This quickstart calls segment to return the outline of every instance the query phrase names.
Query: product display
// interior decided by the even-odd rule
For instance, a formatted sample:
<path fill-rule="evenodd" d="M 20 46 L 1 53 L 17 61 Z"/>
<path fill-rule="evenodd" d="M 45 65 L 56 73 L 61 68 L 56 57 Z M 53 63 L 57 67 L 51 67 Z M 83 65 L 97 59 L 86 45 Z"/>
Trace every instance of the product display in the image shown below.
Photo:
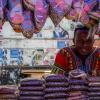
<path fill-rule="evenodd" d="M 65 99 L 69 98 L 68 97 L 68 93 L 67 92 L 69 91 L 68 82 L 68 78 L 62 75 L 50 75 L 46 77 L 45 78 L 45 93 L 44 98 L 47 100 L 49 99 L 54 100 L 55 99 L 56 100 L 60 100 L 60 98 Z"/>
<path fill-rule="evenodd" d="M 35 79 L 34 80 L 30 78 L 28 79 L 29 78 L 21 80 L 20 84 L 22 85 L 20 86 L 38 86 L 43 85 L 44 81 L 40 80 L 42 81 Z"/>
<path fill-rule="evenodd" d="M 50 99 L 56 98 L 54 99 L 61 98 L 66 98 L 67 97 L 66 93 L 50 93 L 48 94 L 47 94 L 44 96 L 46 100 L 47 99 L 52 98 Z"/>
<path fill-rule="evenodd" d="M 3 24 L 5 17 L 7 21 L 9 21 L 12 26 L 16 32 L 22 32 L 25 37 L 28 38 L 32 38 L 33 34 L 31 33 L 39 33 L 42 29 L 48 17 L 49 16 L 52 21 L 54 25 L 55 26 L 59 25 L 59 24 L 62 20 L 64 17 L 68 19 L 70 19 L 77 22 L 78 21 L 80 21 L 87 26 L 90 26 L 90 19 L 89 12 L 93 11 L 95 12 L 99 10 L 99 3 L 100 1 L 98 0 L 81 1 L 81 0 L 48 0 L 16 0 L 18 1 L 10 0 L 1 0 L 0 5 L 0 17 Z M 29 18 L 33 17 L 32 18 L 31 22 L 28 21 L 29 24 L 27 24 L 25 15 L 26 9 L 33 14 L 28 16 Z M 26 32 L 26 28 L 20 29 L 20 24 L 23 24 L 23 22 L 25 22 L 24 25 L 25 24 L 28 30 Z M 33 27 L 33 29 L 31 32 L 30 28 L 31 27 Z M 32 24 L 33 22 L 34 24 L 33 26 Z M 28 27 L 29 25 L 30 27 Z"/>
<path fill-rule="evenodd" d="M 99 77 L 92 77 L 88 76 L 83 79 L 79 77 L 83 77 L 85 75 L 79 70 L 75 70 L 71 71 L 68 77 L 66 77 L 62 75 L 54 74 L 48 75 L 44 77 L 43 78 L 43 79 L 26 78 L 21 80 L 19 84 L 18 90 L 15 86 L 11 87 L 7 86 L 6 87 L 2 86 L 0 88 L 0 100 L 4 99 L 5 100 L 99 100 L 100 96 L 100 86 Z M 71 73 L 74 73 L 74 75 L 76 74 L 75 79 L 74 77 L 69 77 Z M 77 76 L 78 76 L 77 79 L 76 76 Z"/>
<path fill-rule="evenodd" d="M 19 98 L 18 96 L 19 100 L 25 100 L 23 99 L 28 100 L 45 100 L 43 99 L 44 97 L 44 89 L 45 87 L 43 85 L 44 81 L 43 80 L 35 79 L 28 78 L 21 80 L 19 88 L 20 92 L 19 93 Z"/>
<path fill-rule="evenodd" d="M 56 82 L 48 82 L 46 85 L 45 83 L 46 87 L 57 87 L 55 86 L 60 87 L 64 87 L 68 85 L 67 83 L 63 82 L 58 82 L 60 83 Z"/>
<path fill-rule="evenodd" d="M 87 85 L 87 82 L 83 80 L 81 80 L 71 79 L 70 81 L 69 79 L 69 84 L 74 85 Z"/>
<path fill-rule="evenodd" d="M 0 100 L 17 100 L 17 95 L 16 94 L 17 88 L 15 86 L 11 87 L 12 86 L 8 87 L 10 86 L 1 86 L 0 89 Z"/>
<path fill-rule="evenodd" d="M 89 94 L 89 100 L 99 100 L 100 98 L 100 77 L 89 77 L 88 80 L 89 82 L 88 87 L 89 85 L 89 89 L 88 92 L 89 90 L 88 96 Z"/>
<path fill-rule="evenodd" d="M 68 82 L 68 79 L 65 77 L 61 75 L 51 75 L 47 77 L 46 77 L 45 81 L 48 82 Z"/>
<path fill-rule="evenodd" d="M 49 87 L 45 89 L 45 92 L 48 93 L 55 93 L 56 91 L 56 93 L 60 91 L 61 92 L 66 92 L 70 89 L 66 87 L 67 88 L 63 87 Z"/>
<path fill-rule="evenodd" d="M 100 32 L 100 0 L 0 0 L 0 100 L 100 100 L 100 58 L 100 48 L 97 47 L 97 44 L 100 44 L 99 36 L 97 36 Z M 94 39 L 96 41 L 94 44 Z M 96 44 L 97 40 L 99 42 Z"/>
<path fill-rule="evenodd" d="M 69 85 L 70 89 L 69 96 L 68 100 L 82 100 L 80 99 L 84 100 L 88 100 L 88 94 L 87 93 L 88 89 L 88 85 L 86 79 L 87 78 L 85 73 L 82 71 L 78 69 L 76 70 L 74 70 L 70 71 L 69 76 Z"/>

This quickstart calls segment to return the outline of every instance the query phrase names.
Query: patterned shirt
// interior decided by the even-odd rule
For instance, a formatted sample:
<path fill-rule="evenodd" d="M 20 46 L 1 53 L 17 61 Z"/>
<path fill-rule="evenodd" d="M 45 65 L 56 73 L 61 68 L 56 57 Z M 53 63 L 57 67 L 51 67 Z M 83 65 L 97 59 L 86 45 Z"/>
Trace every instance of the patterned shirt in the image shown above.
<path fill-rule="evenodd" d="M 86 73 L 90 75 L 96 76 L 100 75 L 100 50 L 99 48 L 95 48 L 93 52 L 87 56 L 86 57 L 84 60 L 83 62 L 83 60 L 79 58 L 78 53 L 77 55 L 75 51 L 74 53 L 73 47 L 69 48 L 70 47 L 68 47 L 61 49 L 57 54 L 55 60 L 54 67 L 52 71 L 52 73 L 61 74 L 68 74 L 69 72 L 70 71 L 76 69 L 80 69 L 84 71 Z"/>

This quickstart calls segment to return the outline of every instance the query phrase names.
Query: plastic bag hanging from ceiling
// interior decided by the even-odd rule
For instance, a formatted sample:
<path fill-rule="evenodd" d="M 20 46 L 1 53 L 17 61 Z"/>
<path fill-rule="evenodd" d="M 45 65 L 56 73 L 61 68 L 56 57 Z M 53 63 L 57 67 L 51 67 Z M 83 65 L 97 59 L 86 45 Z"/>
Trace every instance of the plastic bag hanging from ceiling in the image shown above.
<path fill-rule="evenodd" d="M 65 0 L 47 0 L 48 3 L 50 7 L 49 8 L 49 15 L 55 26 L 57 26 L 64 17 L 65 15 L 66 9 Z"/>
<path fill-rule="evenodd" d="M 48 15 L 48 5 L 45 0 L 35 0 L 35 7 L 34 14 L 35 24 L 36 28 L 35 33 L 39 32 L 41 30 L 45 23 Z"/>
<path fill-rule="evenodd" d="M 85 0 L 84 2 L 84 6 L 81 12 L 80 20 L 84 25 L 89 26 L 89 18 L 88 13 L 92 11 L 93 9 L 97 4 L 98 3 L 97 0 L 87 0 L 89 1 Z"/>
<path fill-rule="evenodd" d="M 72 20 L 77 21 L 80 15 L 81 9 L 82 11 L 83 1 L 79 0 L 73 0 L 72 3 L 70 10 L 68 14 L 66 14 L 66 18 Z"/>
<path fill-rule="evenodd" d="M 7 4 L 7 0 L 0 0 L 0 31 L 1 33 L 3 22 L 4 24 L 5 19 L 4 10 Z"/>
<path fill-rule="evenodd" d="M 8 7 L 10 15 L 10 21 L 14 24 L 21 24 L 23 21 L 24 20 L 23 16 L 22 12 L 23 14 L 22 4 L 21 0 L 8 0 Z"/>
<path fill-rule="evenodd" d="M 4 17 L 4 10 L 7 4 L 7 0 L 0 0 L 0 19 L 3 19 Z"/>
<path fill-rule="evenodd" d="M 31 38 L 33 35 L 35 26 L 34 28 L 34 24 L 32 20 L 32 15 L 31 11 L 27 10 L 24 10 L 23 17 L 24 15 L 24 20 L 21 25 L 22 33 L 26 38 Z"/>
<path fill-rule="evenodd" d="M 90 12 L 89 15 L 90 19 L 91 17 L 90 21 L 91 19 L 90 24 L 92 27 L 90 27 L 91 31 L 90 29 L 89 36 L 87 37 L 93 36 L 95 34 L 100 34 L 100 12 L 96 11 L 98 12 Z"/>
<path fill-rule="evenodd" d="M 23 0 L 24 5 L 28 8 L 28 9 L 33 11 L 35 8 L 35 1 L 37 0 Z"/>
<path fill-rule="evenodd" d="M 18 33 L 21 32 L 21 28 L 20 24 L 16 24 L 11 22 L 10 19 L 10 12 L 7 8 L 5 11 L 6 11 L 6 17 L 9 22 L 11 25 L 14 31 Z"/>

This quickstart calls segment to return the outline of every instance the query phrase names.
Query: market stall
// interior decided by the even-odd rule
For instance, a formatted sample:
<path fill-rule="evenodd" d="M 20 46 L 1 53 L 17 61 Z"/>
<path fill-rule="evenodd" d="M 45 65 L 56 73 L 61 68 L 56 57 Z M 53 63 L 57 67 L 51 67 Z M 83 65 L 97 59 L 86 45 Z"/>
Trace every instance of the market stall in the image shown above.
<path fill-rule="evenodd" d="M 17 43 L 13 41 L 15 37 L 10 41 L 10 42 L 5 39 L 7 44 L 9 42 L 9 46 L 4 45 L 6 48 L 0 49 L 0 64 L 1 62 L 0 73 L 0 100 L 56 100 L 100 100 L 100 77 L 96 76 L 95 72 L 98 71 L 100 74 L 99 70 L 95 69 L 94 68 L 93 75 L 91 76 L 78 69 L 77 70 L 73 70 L 73 63 L 77 63 L 75 62 L 76 60 L 78 65 L 79 63 L 78 59 L 72 61 L 73 57 L 71 59 L 71 56 L 68 51 L 66 52 L 66 49 L 62 50 L 62 53 L 66 53 L 66 57 L 67 55 L 70 62 L 68 64 L 71 70 L 67 73 L 66 69 L 62 68 L 60 69 L 65 71 L 64 75 L 58 75 L 60 74 L 56 73 L 52 75 L 51 71 L 54 66 L 54 60 L 55 56 L 53 56 L 57 53 L 58 49 L 60 49 L 64 47 L 69 47 L 69 41 L 72 44 L 73 39 L 71 38 L 69 39 L 69 33 L 66 31 L 65 26 L 60 23 L 63 19 L 67 19 L 72 21 L 73 22 L 72 26 L 70 30 L 74 31 L 74 30 L 78 24 L 80 25 L 84 25 L 90 29 L 88 34 L 87 39 L 92 36 L 96 35 L 100 36 L 100 0 L 1 0 L 0 3 L 0 31 L 2 31 L 2 27 L 4 26 L 5 22 L 9 22 L 11 26 L 15 32 L 21 34 L 25 37 L 26 41 L 24 42 L 23 43 L 24 39 L 17 38 L 18 42 Z M 54 36 L 52 40 L 53 41 L 50 45 L 50 39 L 45 40 L 41 40 L 41 34 L 39 34 L 46 22 L 46 21 L 49 17 L 51 20 L 56 30 L 53 30 L 52 32 Z M 97 53 L 96 51 L 93 57 L 97 58 L 93 64 L 94 65 L 96 65 L 96 68 L 100 67 L 99 65 L 100 59 L 100 52 L 99 49 Z M 36 34 L 40 35 L 40 39 L 34 40 L 33 38 Z M 23 64 L 24 60 L 29 63 L 30 59 L 32 59 L 31 64 L 27 65 Z M 96 46 L 100 46 L 99 39 L 97 39 L 95 44 Z M 90 66 L 90 59 L 88 56 L 88 59 L 86 63 Z M 49 34 L 48 30 L 46 30 L 46 33 L 45 38 Z M 22 56 L 28 52 L 29 56 Z M 10 55 L 10 59 L 8 62 L 7 56 Z M 27 48 L 31 49 L 35 48 L 34 50 L 30 50 L 28 51 Z M 10 66 L 6 65 L 9 63 L 13 65 Z M 31 39 L 31 43 L 27 40 L 27 39 Z M 55 69 L 54 71 L 55 73 L 59 70 Z M 66 44 L 65 39 L 69 40 Z M 57 59 L 58 63 L 62 60 Z M 49 27 L 50 32 L 51 31 L 51 27 Z M 14 42 L 14 49 L 12 45 Z M 32 77 L 30 78 L 24 78 L 26 77 Z M 36 45 L 33 45 L 33 41 L 34 43 Z M 60 33 L 61 34 L 56 34 L 56 33 Z M 45 47 L 48 45 L 48 48 Z M 63 61 L 60 63 L 63 64 Z M 86 70 L 90 68 L 85 67 L 87 68 Z M 54 39 L 56 36 L 56 40 Z M 15 47 L 18 46 L 18 48 Z M 56 42 L 57 39 L 57 44 Z M 41 48 L 39 47 L 42 46 Z M 23 49 L 25 48 L 26 50 Z M 6 51 L 8 50 L 9 52 Z M 18 66 L 15 65 L 17 64 Z M 45 64 L 47 65 L 42 65 Z"/>

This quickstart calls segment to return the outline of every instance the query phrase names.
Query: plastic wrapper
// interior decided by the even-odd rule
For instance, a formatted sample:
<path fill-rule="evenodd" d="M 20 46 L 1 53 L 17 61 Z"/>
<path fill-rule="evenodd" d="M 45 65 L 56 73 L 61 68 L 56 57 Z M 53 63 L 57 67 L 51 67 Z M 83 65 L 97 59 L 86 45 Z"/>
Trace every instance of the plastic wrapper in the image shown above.
<path fill-rule="evenodd" d="M 70 87 L 70 91 L 84 91 L 88 90 L 88 87 L 84 86 L 80 86 L 82 85 L 78 86 L 80 85 L 71 85 Z"/>
<path fill-rule="evenodd" d="M 0 19 L 2 19 L 3 21 L 4 17 L 4 10 L 7 4 L 7 0 L 0 0 Z"/>
<path fill-rule="evenodd" d="M 23 14 L 22 4 L 21 0 L 8 0 L 8 9 L 10 14 L 8 15 L 10 15 L 10 19 L 11 23 L 16 24 L 21 24 L 23 21 L 24 20 L 23 16 L 22 12 Z"/>
<path fill-rule="evenodd" d="M 5 8 L 7 4 L 7 0 L 0 0 L 0 7 L 4 8 L 4 6 Z"/>
<path fill-rule="evenodd" d="M 70 12 L 71 8 L 73 3 L 72 4 L 73 0 L 64 0 L 65 4 L 65 6 L 66 12 L 65 10 L 66 14 L 66 15 Z"/>
<path fill-rule="evenodd" d="M 34 11 L 35 7 L 35 1 L 37 0 L 23 0 L 25 6 L 30 10 Z"/>
<path fill-rule="evenodd" d="M 7 86 L 1 86 L 0 89 L 0 100 L 13 100 L 11 99 L 16 100 L 17 100 L 17 95 L 16 94 L 17 88 L 14 86 L 9 86 L 11 87 Z"/>
<path fill-rule="evenodd" d="M 28 86 L 26 87 L 19 87 L 19 90 L 24 91 L 43 91 L 44 89 L 43 85 L 41 88 L 41 86 L 37 86 L 33 87 L 34 86 L 30 87 L 32 86 Z"/>
<path fill-rule="evenodd" d="M 87 93 L 88 92 L 78 91 L 71 92 L 73 91 L 69 92 L 69 97 L 73 97 L 82 95 L 86 95 Z"/>
<path fill-rule="evenodd" d="M 4 11 L 7 4 L 7 0 L 0 0 L 0 32 L 2 29 L 2 25 L 4 24 L 5 20 L 5 11 Z"/>
<path fill-rule="evenodd" d="M 98 92 L 92 92 L 88 93 L 89 97 L 95 97 L 99 96 L 100 98 L 100 91 Z"/>
<path fill-rule="evenodd" d="M 72 20 L 77 21 L 80 16 L 82 5 L 83 2 L 80 0 L 73 0 L 72 3 L 70 10 L 68 14 L 66 14 L 66 18 Z"/>
<path fill-rule="evenodd" d="M 43 96 L 44 94 L 44 92 L 42 91 L 37 91 L 39 92 L 33 91 L 20 91 L 19 95 L 20 93 L 20 96 Z"/>
<path fill-rule="evenodd" d="M 73 79 L 69 80 L 69 85 L 88 85 L 88 82 L 83 80 L 82 80 Z"/>
<path fill-rule="evenodd" d="M 89 12 L 89 16 L 90 18 L 95 20 L 98 21 L 98 28 L 96 34 L 100 34 L 100 11 L 95 11 L 97 12 L 91 11 L 93 12 Z M 96 24 L 96 23 L 95 22 L 95 24 Z"/>
<path fill-rule="evenodd" d="M 20 84 L 22 85 L 20 86 L 41 86 L 45 83 L 44 82 L 43 80 L 36 79 L 26 78 L 28 79 L 21 80 Z"/>
<path fill-rule="evenodd" d="M 58 93 L 60 92 L 56 93 L 50 93 L 45 95 L 44 97 L 45 99 L 50 98 L 67 98 L 68 95 L 65 93 L 60 93 L 62 92 Z"/>
<path fill-rule="evenodd" d="M 65 1 L 63 0 L 47 0 L 48 3 L 50 7 L 49 10 L 49 15 L 55 26 L 57 26 L 63 18 L 65 14 L 66 10 L 66 8 Z"/>
<path fill-rule="evenodd" d="M 11 23 L 10 23 L 13 28 L 14 31 L 18 33 L 22 32 L 21 27 L 21 25 L 17 24 L 18 25 Z"/>
<path fill-rule="evenodd" d="M 69 91 L 69 88 L 61 87 L 56 87 L 54 88 L 46 88 L 45 91 L 47 93 L 55 93 L 56 91 L 56 93 L 60 91 L 61 92 L 65 92 Z"/>
<path fill-rule="evenodd" d="M 100 82 L 100 77 L 88 77 L 88 81 L 91 82 Z"/>
<path fill-rule="evenodd" d="M 100 96 L 96 97 L 89 97 L 89 100 L 100 100 Z"/>
<path fill-rule="evenodd" d="M 66 100 L 90 100 L 88 98 L 83 95 L 80 96 L 70 97 Z"/>
<path fill-rule="evenodd" d="M 48 87 L 64 87 L 68 86 L 68 83 L 66 82 L 49 82 L 45 83 L 45 86 Z"/>
<path fill-rule="evenodd" d="M 40 31 L 44 25 L 48 15 L 48 5 L 45 0 L 36 0 L 35 3 L 34 17 L 35 19 L 35 27 L 36 25 L 35 33 L 40 32 Z"/>
<path fill-rule="evenodd" d="M 91 12 L 89 12 L 89 17 L 90 17 L 98 21 L 99 21 L 100 17 L 100 11 L 95 12 L 93 11 Z"/>
<path fill-rule="evenodd" d="M 87 85 L 89 86 L 100 87 L 100 82 L 91 82 Z"/>
<path fill-rule="evenodd" d="M 2 20 L 0 20 L 0 33 L 2 30 Z"/>
<path fill-rule="evenodd" d="M 71 9 L 73 10 L 70 10 L 69 14 L 67 14 L 66 18 L 70 20 L 77 21 L 78 19 L 79 14 L 76 9 Z"/>
<path fill-rule="evenodd" d="M 0 100 L 5 100 L 6 98 L 6 100 L 10 99 L 11 100 L 16 99 L 18 98 L 14 95 L 13 95 L 9 94 L 11 95 L 7 94 L 5 95 L 0 95 Z"/>
<path fill-rule="evenodd" d="M 51 98 L 53 99 L 49 98 L 45 100 L 66 100 L 66 98 Z"/>
<path fill-rule="evenodd" d="M 45 100 L 43 99 L 44 97 L 44 87 L 45 89 L 44 84 L 44 80 L 31 78 L 25 78 L 27 79 L 23 79 L 20 81 L 19 92 L 19 99 L 17 100 Z"/>
<path fill-rule="evenodd" d="M 69 72 L 69 78 L 72 79 L 79 79 L 86 80 L 87 76 L 85 72 L 79 69 L 75 69 L 77 70 L 73 70 Z"/>
<path fill-rule="evenodd" d="M 81 13 L 80 20 L 82 23 L 88 26 L 89 22 L 89 18 L 88 13 L 93 10 L 93 9 L 97 4 L 97 0 L 90 0 L 86 2 L 84 2 L 84 6 Z"/>
<path fill-rule="evenodd" d="M 14 94 L 16 90 L 17 89 L 5 87 L 0 87 L 0 94 Z"/>
<path fill-rule="evenodd" d="M 44 100 L 44 98 L 40 96 L 36 97 L 38 96 L 34 97 L 36 96 L 32 97 L 34 96 L 30 96 L 24 97 L 26 96 L 22 96 L 17 99 L 19 100 Z"/>
<path fill-rule="evenodd" d="M 68 78 L 63 75 L 59 75 L 55 74 L 56 75 L 48 75 L 45 79 L 46 82 L 68 82 Z"/>
<path fill-rule="evenodd" d="M 0 20 L 3 20 L 4 18 L 4 12 L 5 4 L 6 0 L 1 0 L 0 3 Z"/>
<path fill-rule="evenodd" d="M 94 92 L 99 92 L 100 91 L 100 87 L 89 87 L 89 89 L 87 90 Z"/>
<path fill-rule="evenodd" d="M 8 20 L 12 27 L 14 31 L 18 33 L 22 31 L 21 28 L 20 24 L 15 24 L 10 21 L 10 11 L 7 9 L 5 9 L 6 15 L 6 19 Z"/>
<path fill-rule="evenodd" d="M 89 26 L 89 20 L 90 22 L 89 17 L 88 15 L 81 17 L 80 20 L 84 25 Z"/>
<path fill-rule="evenodd" d="M 26 10 L 25 10 L 23 14 L 24 18 L 24 20 L 21 24 L 22 33 L 24 37 L 28 38 L 32 38 L 34 31 L 35 28 L 34 25 L 32 17 L 32 13 L 30 11 Z"/>

